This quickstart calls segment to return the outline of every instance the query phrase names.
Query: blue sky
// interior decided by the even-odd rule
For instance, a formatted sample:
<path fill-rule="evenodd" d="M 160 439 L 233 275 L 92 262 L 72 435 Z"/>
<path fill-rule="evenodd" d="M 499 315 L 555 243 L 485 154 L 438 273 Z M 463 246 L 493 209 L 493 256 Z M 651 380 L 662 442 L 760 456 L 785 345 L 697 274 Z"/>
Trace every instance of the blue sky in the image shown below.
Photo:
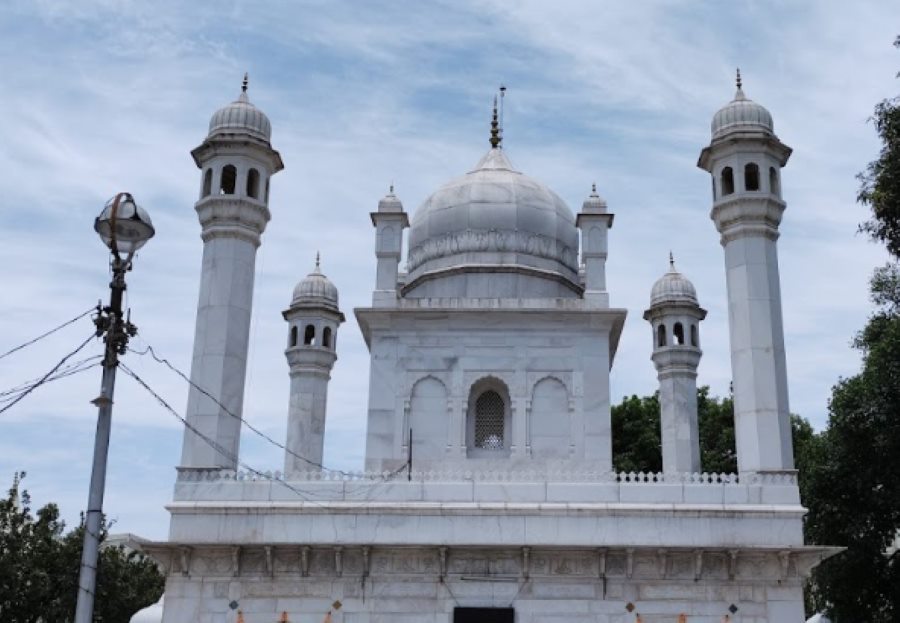
<path fill-rule="evenodd" d="M 709 316 L 701 328 L 704 348 L 699 380 L 721 396 L 730 381 L 723 257 L 709 213 L 709 179 L 695 166 L 714 112 L 734 95 L 734 67 L 741 66 L 746 94 L 772 111 L 778 136 L 795 150 L 782 178 L 787 207 L 779 247 L 792 410 L 823 427 L 832 383 L 857 371 L 859 359 L 848 343 L 870 313 L 866 283 L 871 269 L 886 259 L 882 250 L 855 232 L 866 211 L 855 203 L 856 173 L 877 154 L 878 144 L 868 118 L 876 101 L 896 94 L 900 55 L 891 47 L 900 18 L 896 2 L 401 2 L 166 2 L 13 0 L 0 7 L 0 66 L 4 67 L 4 95 L 0 100 L 0 167 L 4 189 L 0 218 L 0 352 L 77 314 L 107 295 L 106 253 L 91 227 L 105 200 L 119 190 L 130 190 L 153 217 L 158 235 L 142 251 L 129 278 L 128 302 L 141 332 L 133 347 L 149 344 L 187 371 L 189 364 L 202 248 L 193 207 L 201 180 L 188 152 L 203 140 L 211 113 L 237 96 L 243 71 L 250 71 L 250 99 L 267 113 L 287 168 L 272 180 L 271 220 L 259 253 L 245 416 L 278 440 L 284 438 L 288 393 L 282 310 L 319 249 L 349 319 L 341 330 L 339 357 L 330 387 L 326 464 L 346 469 L 362 466 L 367 392 L 367 353 L 350 311 L 368 303 L 374 281 L 374 232 L 367 216 L 392 181 L 410 213 L 442 182 L 470 169 L 487 148 L 490 101 L 499 83 L 507 84 L 504 148 L 519 169 L 551 186 L 576 211 L 595 181 L 617 219 L 610 235 L 609 284 L 612 304 L 630 311 L 612 375 L 613 397 L 654 392 L 650 331 L 640 316 L 671 249 L 681 270 L 693 280 Z M 0 417 L 0 482 L 22 468 L 36 504 L 56 500 L 71 523 L 85 504 L 96 415 L 89 402 L 99 391 L 99 369 L 46 385 Z M 122 374 L 118 382 L 105 509 L 120 530 L 163 539 L 181 441 L 181 425 Z M 87 319 L 0 363 L 0 391 L 41 374 L 93 330 Z M 186 403 L 186 384 L 153 362 L 129 354 L 126 361 L 180 412 Z M 259 469 L 280 469 L 281 451 L 245 431 L 241 458 Z"/>

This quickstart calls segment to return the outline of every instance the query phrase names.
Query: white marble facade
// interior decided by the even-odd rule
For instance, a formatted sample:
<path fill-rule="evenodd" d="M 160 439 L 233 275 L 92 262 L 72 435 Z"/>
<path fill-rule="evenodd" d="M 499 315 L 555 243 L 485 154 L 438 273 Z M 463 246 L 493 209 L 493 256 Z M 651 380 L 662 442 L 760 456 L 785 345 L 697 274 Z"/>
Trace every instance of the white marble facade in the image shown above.
<path fill-rule="evenodd" d="M 664 472 L 617 474 L 612 470 L 609 377 L 627 311 L 611 307 L 605 275 L 612 215 L 594 188 L 577 216 L 548 187 L 516 170 L 503 150 L 495 110 L 490 148 L 472 170 L 440 187 L 409 217 L 392 189 L 372 214 L 377 265 L 371 306 L 354 310 L 371 355 L 365 472 L 351 474 L 320 469 L 329 374 L 337 359 L 338 289 L 317 269 L 298 285 L 288 311 L 289 425 L 284 473 L 236 473 L 235 419 L 219 407 L 198 409 L 194 395 L 187 416 L 208 438 L 188 432 L 173 497 L 169 540 L 144 546 L 167 570 L 164 622 L 218 623 L 316 622 L 331 611 L 334 621 L 350 623 L 583 622 L 798 623 L 803 620 L 802 583 L 812 567 L 834 550 L 803 545 L 801 505 L 784 420 L 787 398 L 775 239 L 781 211 L 780 170 L 791 151 L 776 138 L 769 113 L 745 97 L 739 86 L 737 96 L 713 119 L 713 138 L 698 163 L 716 177 L 713 216 L 725 245 L 740 474 L 701 474 L 695 393 L 700 321 L 706 315 L 690 282 L 673 268 L 655 284 L 646 318 L 652 326 L 652 357 L 660 378 Z M 256 248 L 229 256 L 211 247 L 222 238 L 258 241 L 268 217 L 268 192 L 252 202 L 235 190 L 211 195 L 205 188 L 198 206 L 206 245 L 217 261 L 204 264 L 193 377 L 198 383 L 228 377 L 227 393 L 217 385 L 209 391 L 240 413 L 250 292 L 245 275 Z M 201 152 L 217 171 L 233 157 L 255 156 L 267 178 L 282 165 L 270 142 L 271 125 L 244 95 L 215 114 Z M 402 232 L 409 227 L 409 250 L 403 273 Z M 229 294 L 238 304 L 209 306 Z"/>

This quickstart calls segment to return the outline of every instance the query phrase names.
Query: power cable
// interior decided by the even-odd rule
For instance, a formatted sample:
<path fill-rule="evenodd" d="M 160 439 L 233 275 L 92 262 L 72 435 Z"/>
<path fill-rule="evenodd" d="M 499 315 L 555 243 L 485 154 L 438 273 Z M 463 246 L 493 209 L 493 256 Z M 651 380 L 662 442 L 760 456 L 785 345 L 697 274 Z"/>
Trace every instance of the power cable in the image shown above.
<path fill-rule="evenodd" d="M 181 415 L 163 398 L 155 391 L 136 373 L 123 363 L 119 362 L 119 368 L 140 385 L 165 409 L 176 418 L 189 430 L 195 434 L 211 447 L 252 474 L 264 479 L 281 484 L 306 501 L 316 503 L 308 497 L 313 493 L 298 489 L 282 479 L 278 479 L 246 464 L 228 450 L 215 441 L 204 434 L 191 424 Z"/>
<path fill-rule="evenodd" d="M 45 382 L 50 382 L 76 374 L 101 365 L 99 361 L 104 355 L 94 355 L 63 367 L 53 375 L 47 378 Z M 40 381 L 40 377 L 24 382 L 17 386 L 0 392 L 0 402 L 12 400 L 13 396 L 27 389 L 32 385 Z"/>
<path fill-rule="evenodd" d="M 192 387 L 215 402 L 222 410 L 230 416 L 240 421 L 251 431 L 288 454 L 312 466 L 326 471 L 340 474 L 347 477 L 354 477 L 352 473 L 339 469 L 329 468 L 320 463 L 311 460 L 296 453 L 251 424 L 247 420 L 231 411 L 209 392 L 192 381 L 188 376 L 175 366 L 167 359 L 158 355 L 148 342 L 146 349 L 142 351 L 131 349 L 129 351 L 142 356 L 149 354 L 155 361 L 164 365 L 179 376 Z M 406 469 L 407 464 L 390 473 L 381 477 L 386 481 Z"/>
<path fill-rule="evenodd" d="M 1 415 L 27 396 L 33 391 L 48 381 L 49 377 L 65 364 L 66 361 L 80 351 L 92 340 L 96 337 L 96 333 L 92 332 L 91 335 L 72 351 L 66 355 L 56 364 L 42 377 L 23 391 L 13 400 L 0 409 L 0 415 Z"/>
<path fill-rule="evenodd" d="M 99 309 L 95 306 L 90 308 L 84 312 L 73 318 L 42 334 L 26 342 L 7 351 L 0 355 L 0 360 L 39 341 L 44 338 L 88 315 L 93 312 Z"/>

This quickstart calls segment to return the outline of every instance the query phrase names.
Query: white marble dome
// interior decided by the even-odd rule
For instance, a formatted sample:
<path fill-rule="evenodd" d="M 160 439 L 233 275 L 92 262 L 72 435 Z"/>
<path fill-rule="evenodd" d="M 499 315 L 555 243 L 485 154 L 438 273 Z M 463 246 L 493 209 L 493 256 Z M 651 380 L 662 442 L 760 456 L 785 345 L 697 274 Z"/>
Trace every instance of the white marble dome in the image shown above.
<path fill-rule="evenodd" d="M 463 271 L 489 273 L 496 267 L 503 267 L 502 273 L 519 266 L 523 278 L 564 280 L 574 285 L 577 279 L 578 235 L 573 214 L 560 197 L 540 182 L 516 170 L 501 148 L 492 148 L 469 173 L 451 180 L 434 192 L 413 214 L 409 239 L 408 271 L 411 281 L 423 275 L 436 272 Z"/>
<path fill-rule="evenodd" d="M 774 126 L 772 116 L 766 108 L 746 97 L 738 80 L 738 87 L 734 99 L 715 113 L 711 125 L 712 139 L 719 138 L 733 132 L 759 131 L 770 134 L 774 134 Z"/>
<path fill-rule="evenodd" d="M 224 134 L 245 133 L 268 142 L 271 138 L 271 124 L 267 116 L 250 102 L 247 93 L 247 80 L 246 75 L 241 93 L 238 99 L 215 112 L 209 122 L 209 136 Z"/>
<path fill-rule="evenodd" d="M 321 272 L 318 257 L 317 257 L 315 269 L 296 285 L 293 292 L 291 307 L 300 306 L 322 306 L 338 310 L 338 291 L 335 285 Z"/>
<path fill-rule="evenodd" d="M 675 269 L 674 262 L 670 257 L 670 268 L 664 275 L 655 282 L 651 290 L 651 308 L 670 303 L 687 303 L 695 305 L 699 305 L 695 287 L 684 275 Z"/>

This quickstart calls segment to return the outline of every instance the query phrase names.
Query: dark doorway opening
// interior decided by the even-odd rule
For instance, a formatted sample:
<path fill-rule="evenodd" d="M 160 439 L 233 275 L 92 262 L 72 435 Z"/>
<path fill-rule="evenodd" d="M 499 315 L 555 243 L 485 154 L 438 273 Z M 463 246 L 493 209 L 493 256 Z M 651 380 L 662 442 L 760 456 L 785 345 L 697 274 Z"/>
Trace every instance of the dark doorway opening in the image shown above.
<path fill-rule="evenodd" d="M 514 608 L 455 608 L 454 613 L 453 623 L 514 623 Z"/>

